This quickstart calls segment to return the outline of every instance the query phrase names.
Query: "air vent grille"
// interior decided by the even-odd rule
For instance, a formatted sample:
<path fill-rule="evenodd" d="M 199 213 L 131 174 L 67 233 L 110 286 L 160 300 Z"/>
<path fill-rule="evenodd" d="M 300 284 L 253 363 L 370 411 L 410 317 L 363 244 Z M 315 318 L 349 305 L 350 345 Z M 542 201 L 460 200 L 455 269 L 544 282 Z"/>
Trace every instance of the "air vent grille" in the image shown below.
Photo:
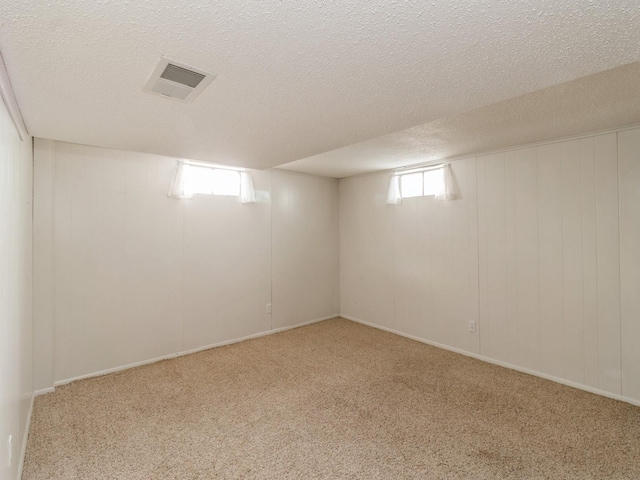
<path fill-rule="evenodd" d="M 184 85 L 188 86 L 195 89 L 205 77 L 205 75 L 189 70 L 173 64 L 169 63 L 160 76 L 160 78 Z"/>
<path fill-rule="evenodd" d="M 163 56 L 151 75 L 143 87 L 143 91 L 166 98 L 168 98 L 186 103 L 189 103 L 201 93 L 216 77 L 216 75 L 164 57 Z"/>

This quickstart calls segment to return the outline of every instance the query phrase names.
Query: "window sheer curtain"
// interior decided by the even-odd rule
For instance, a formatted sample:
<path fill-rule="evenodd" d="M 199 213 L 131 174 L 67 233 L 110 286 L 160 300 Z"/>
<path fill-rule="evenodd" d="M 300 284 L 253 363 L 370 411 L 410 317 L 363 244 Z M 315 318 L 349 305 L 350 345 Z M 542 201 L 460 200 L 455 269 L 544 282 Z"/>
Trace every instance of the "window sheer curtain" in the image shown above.
<path fill-rule="evenodd" d="M 252 203 L 256 203 L 256 196 L 254 187 L 252 177 L 250 173 L 246 171 L 242 171 L 240 174 L 240 199 L 243 204 Z"/>
<path fill-rule="evenodd" d="M 443 200 L 447 201 L 455 199 L 455 192 L 453 176 L 451 170 L 450 164 L 444 164 L 442 167 L 443 179 L 443 183 L 441 192 L 435 195 L 436 200 Z"/>
<path fill-rule="evenodd" d="M 400 188 L 400 179 L 399 175 L 392 174 L 389 185 L 388 193 L 387 198 L 387 204 L 393 205 L 397 204 L 401 204 L 402 200 Z"/>
<path fill-rule="evenodd" d="M 189 189 L 188 182 L 188 172 L 187 174 L 188 166 L 183 161 L 179 161 L 174 171 L 170 184 L 168 195 L 170 198 L 183 199 L 193 197 L 193 192 Z"/>

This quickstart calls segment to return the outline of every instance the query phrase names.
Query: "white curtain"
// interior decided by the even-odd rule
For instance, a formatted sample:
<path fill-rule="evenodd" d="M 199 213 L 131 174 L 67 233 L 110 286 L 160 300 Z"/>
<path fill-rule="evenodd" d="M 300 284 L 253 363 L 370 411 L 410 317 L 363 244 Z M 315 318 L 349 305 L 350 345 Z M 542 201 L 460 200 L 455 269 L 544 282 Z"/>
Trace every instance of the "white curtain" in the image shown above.
<path fill-rule="evenodd" d="M 243 204 L 256 202 L 256 196 L 253 183 L 252 178 L 250 173 L 246 171 L 242 171 L 240 174 L 240 193 L 241 201 Z"/>
<path fill-rule="evenodd" d="M 388 192 L 387 199 L 387 204 L 401 204 L 402 199 L 400 189 L 400 177 L 395 174 L 391 176 Z"/>
<path fill-rule="evenodd" d="M 171 180 L 168 195 L 169 197 L 178 199 L 191 198 L 193 197 L 193 192 L 189 191 L 188 172 L 189 167 L 179 160 Z"/>
<path fill-rule="evenodd" d="M 451 200 L 455 199 L 454 183 L 452 174 L 451 169 L 449 164 L 445 164 L 442 168 L 443 182 L 442 189 L 439 193 L 435 195 L 435 200 Z"/>

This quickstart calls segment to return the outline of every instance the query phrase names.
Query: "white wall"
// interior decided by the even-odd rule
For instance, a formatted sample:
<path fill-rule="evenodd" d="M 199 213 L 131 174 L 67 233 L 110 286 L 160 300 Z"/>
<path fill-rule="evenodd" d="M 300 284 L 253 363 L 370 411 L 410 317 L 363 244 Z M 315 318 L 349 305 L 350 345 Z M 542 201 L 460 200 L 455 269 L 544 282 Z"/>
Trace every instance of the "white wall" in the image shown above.
<path fill-rule="evenodd" d="M 640 302 L 640 260 L 637 247 L 640 243 L 640 130 L 629 130 L 454 161 L 452 167 L 461 198 L 450 202 L 437 202 L 427 197 L 404 199 L 400 206 L 385 205 L 389 173 L 349 178 L 340 181 L 340 245 L 341 313 L 346 316 L 583 387 L 640 402 Z M 467 330 L 470 319 L 478 322 L 476 334 Z"/>
<path fill-rule="evenodd" d="M 328 316 L 339 311 L 338 213 L 338 182 L 333 179 L 311 176 L 274 169 L 272 177 L 273 187 L 273 308 L 273 328 L 290 326 L 298 323 Z M 321 279 L 333 279 L 328 282 Z"/>
<path fill-rule="evenodd" d="M 32 256 L 31 243 L 32 221 L 32 145 L 31 138 L 21 141 L 3 102 L 0 100 L 0 476 L 1 480 L 17 479 L 20 461 L 25 446 L 33 388 L 32 377 L 32 319 L 31 302 Z M 11 454 L 13 459 L 10 467 L 8 463 L 7 439 L 12 436 Z"/>
<path fill-rule="evenodd" d="M 38 390 L 74 378 L 290 326 L 337 314 L 337 263 L 331 264 L 331 256 L 337 258 L 337 201 L 326 201 L 335 196 L 338 181 L 277 171 L 252 171 L 255 189 L 271 192 L 274 202 L 242 205 L 237 197 L 199 196 L 189 200 L 168 199 L 167 188 L 177 160 L 161 156 L 120 151 L 36 139 L 35 176 L 39 191 L 36 200 L 36 281 L 38 296 L 36 322 L 38 329 L 36 343 L 42 347 L 35 357 Z M 316 288 L 300 299 L 299 288 L 311 279 Z M 296 238 L 297 249 L 290 252 L 291 238 Z M 264 309 L 271 302 L 274 310 L 270 316 Z M 329 265 L 317 268 L 319 260 Z"/>
<path fill-rule="evenodd" d="M 622 394 L 627 397 L 640 399 L 640 209 L 640 128 L 618 133 L 618 146 L 620 205 L 620 244 L 621 266 L 621 312 Z"/>

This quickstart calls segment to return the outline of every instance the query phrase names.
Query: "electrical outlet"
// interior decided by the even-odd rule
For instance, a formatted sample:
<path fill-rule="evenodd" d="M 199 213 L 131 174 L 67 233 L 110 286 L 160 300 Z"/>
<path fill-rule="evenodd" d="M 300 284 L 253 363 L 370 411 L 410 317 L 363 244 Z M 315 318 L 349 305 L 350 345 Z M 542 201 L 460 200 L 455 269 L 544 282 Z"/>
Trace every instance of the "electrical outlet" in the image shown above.
<path fill-rule="evenodd" d="M 472 332 L 476 332 L 476 321 L 469 321 L 469 331 Z"/>
<path fill-rule="evenodd" d="M 8 440 L 7 438 L 6 453 L 6 468 L 11 467 L 12 463 L 12 455 L 13 451 L 12 444 L 12 435 L 9 435 Z"/>
<path fill-rule="evenodd" d="M 272 312 L 272 305 L 270 304 L 266 304 L 266 314 L 271 314 Z"/>

